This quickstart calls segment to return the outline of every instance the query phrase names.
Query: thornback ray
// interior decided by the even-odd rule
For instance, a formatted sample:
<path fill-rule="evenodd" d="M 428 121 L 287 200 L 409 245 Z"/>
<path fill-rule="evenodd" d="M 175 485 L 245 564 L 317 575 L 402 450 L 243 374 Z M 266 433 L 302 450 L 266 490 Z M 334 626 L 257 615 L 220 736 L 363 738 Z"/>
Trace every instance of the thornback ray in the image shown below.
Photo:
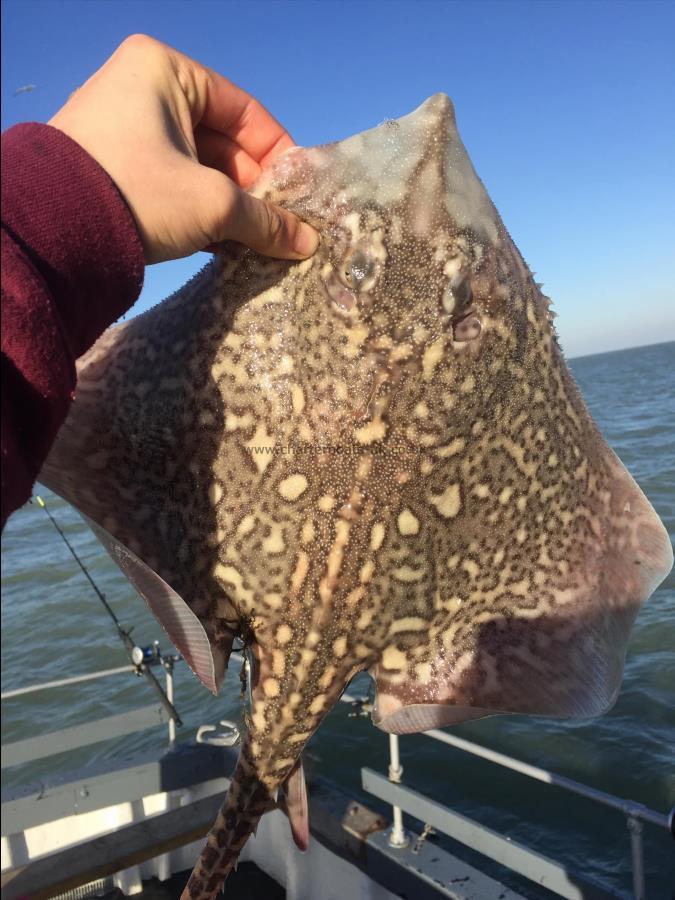
<path fill-rule="evenodd" d="M 79 362 L 76 398 L 40 478 L 84 513 L 204 683 L 216 690 L 236 635 L 243 636 L 255 660 L 249 726 L 226 798 L 183 897 L 201 900 L 214 896 L 261 816 L 284 790 L 297 844 L 305 846 L 308 835 L 300 752 L 354 674 L 368 670 L 378 686 L 374 722 L 388 732 L 413 732 L 498 712 L 561 716 L 597 716 L 611 705 L 619 688 L 629 631 L 640 606 L 672 567 L 671 542 L 651 506 L 590 419 L 558 346 L 549 304 L 502 224 L 461 143 L 449 98 L 436 94 L 412 114 L 336 144 L 288 151 L 266 170 L 252 192 L 296 212 L 318 230 L 322 241 L 313 259 L 292 263 L 267 259 L 233 244 L 176 294 L 145 314 L 109 330 Z"/>

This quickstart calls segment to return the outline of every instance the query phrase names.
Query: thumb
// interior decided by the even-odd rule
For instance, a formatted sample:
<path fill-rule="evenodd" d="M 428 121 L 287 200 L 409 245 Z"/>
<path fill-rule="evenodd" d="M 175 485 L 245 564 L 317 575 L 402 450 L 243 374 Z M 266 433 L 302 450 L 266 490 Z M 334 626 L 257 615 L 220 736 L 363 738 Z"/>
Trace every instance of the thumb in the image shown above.
<path fill-rule="evenodd" d="M 282 259 L 302 259 L 311 256 L 318 246 L 319 238 L 315 230 L 292 213 L 266 201 L 255 198 L 231 183 L 230 189 L 225 195 L 227 206 L 216 228 L 216 244 L 225 240 L 235 240 L 264 255 Z"/>

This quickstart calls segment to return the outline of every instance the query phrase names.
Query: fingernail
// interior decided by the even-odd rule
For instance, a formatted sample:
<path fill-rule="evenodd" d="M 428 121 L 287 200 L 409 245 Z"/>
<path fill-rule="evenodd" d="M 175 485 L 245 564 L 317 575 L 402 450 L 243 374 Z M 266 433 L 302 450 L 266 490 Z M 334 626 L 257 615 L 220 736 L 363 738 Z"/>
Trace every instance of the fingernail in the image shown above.
<path fill-rule="evenodd" d="M 316 251 L 319 241 L 319 237 L 317 232 L 312 227 L 306 223 L 301 223 L 299 228 L 296 233 L 294 243 L 294 251 L 303 257 L 309 257 Z"/>

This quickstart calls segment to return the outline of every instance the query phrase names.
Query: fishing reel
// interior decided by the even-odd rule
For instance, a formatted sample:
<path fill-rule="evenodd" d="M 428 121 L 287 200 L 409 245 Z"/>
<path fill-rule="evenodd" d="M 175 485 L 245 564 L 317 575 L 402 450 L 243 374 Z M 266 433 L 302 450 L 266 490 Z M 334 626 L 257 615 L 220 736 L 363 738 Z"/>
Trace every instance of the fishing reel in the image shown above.
<path fill-rule="evenodd" d="M 160 650 L 159 641 L 156 640 L 150 645 L 143 647 L 136 645 L 133 647 L 130 654 L 133 664 L 139 667 L 144 665 L 148 666 L 162 664 L 162 655 Z"/>

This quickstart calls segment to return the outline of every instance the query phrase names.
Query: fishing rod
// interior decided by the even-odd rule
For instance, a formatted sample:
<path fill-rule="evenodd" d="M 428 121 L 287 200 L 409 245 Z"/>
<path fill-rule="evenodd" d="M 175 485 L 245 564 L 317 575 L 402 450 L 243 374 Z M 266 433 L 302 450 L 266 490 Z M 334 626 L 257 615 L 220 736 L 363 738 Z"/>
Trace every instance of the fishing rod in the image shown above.
<path fill-rule="evenodd" d="M 143 660 L 143 649 L 137 646 L 131 636 L 131 630 L 127 630 L 122 626 L 102 591 L 98 587 L 84 564 L 56 520 L 51 513 L 42 497 L 36 494 L 35 498 L 39 506 L 43 509 L 70 552 L 111 618 L 122 641 L 129 657 L 136 670 L 137 675 L 143 674 L 157 694 L 160 701 L 171 719 L 179 726 L 183 724 L 178 712 L 167 696 L 154 673 Z"/>

